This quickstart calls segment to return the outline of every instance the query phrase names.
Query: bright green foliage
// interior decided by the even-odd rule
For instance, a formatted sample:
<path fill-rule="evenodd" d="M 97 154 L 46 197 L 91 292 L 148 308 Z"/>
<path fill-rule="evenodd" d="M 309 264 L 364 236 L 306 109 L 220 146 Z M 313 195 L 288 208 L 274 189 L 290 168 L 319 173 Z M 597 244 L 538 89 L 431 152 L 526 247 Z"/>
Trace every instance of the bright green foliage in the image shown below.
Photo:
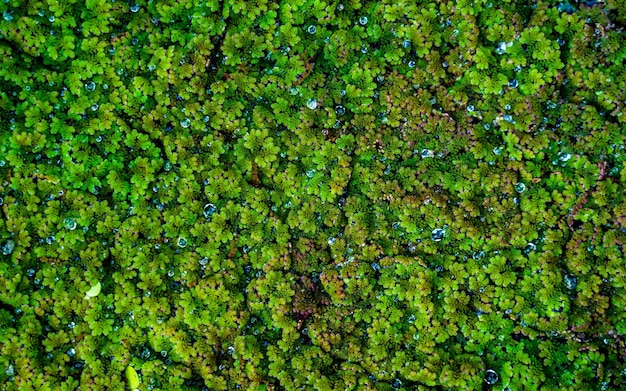
<path fill-rule="evenodd" d="M 562 2 L 482 1 L 336 1 L 198 0 L 128 2 L 108 0 L 26 2 L 13 0 L 0 2 L 0 380 L 5 390 L 143 389 L 160 390 L 471 390 L 475 389 L 594 390 L 626 388 L 626 210 L 624 194 L 626 179 L 626 44 L 626 3 L 622 0 Z"/>

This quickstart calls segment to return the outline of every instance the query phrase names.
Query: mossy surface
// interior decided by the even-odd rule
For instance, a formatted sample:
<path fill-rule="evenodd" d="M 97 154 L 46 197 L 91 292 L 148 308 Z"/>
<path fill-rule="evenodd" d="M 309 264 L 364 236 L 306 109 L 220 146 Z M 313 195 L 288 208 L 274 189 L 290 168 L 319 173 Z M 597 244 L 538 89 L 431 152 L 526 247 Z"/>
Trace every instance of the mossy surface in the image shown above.
<path fill-rule="evenodd" d="M 0 3 L 0 268 L 0 382 L 5 390 L 100 390 L 137 388 L 141 390 L 523 390 L 605 390 L 626 388 L 626 206 L 625 201 L 626 3 L 622 0 L 568 2 L 486 1 L 415 2 L 391 1 L 153 1 L 134 3 L 107 0 L 8 0 Z"/>

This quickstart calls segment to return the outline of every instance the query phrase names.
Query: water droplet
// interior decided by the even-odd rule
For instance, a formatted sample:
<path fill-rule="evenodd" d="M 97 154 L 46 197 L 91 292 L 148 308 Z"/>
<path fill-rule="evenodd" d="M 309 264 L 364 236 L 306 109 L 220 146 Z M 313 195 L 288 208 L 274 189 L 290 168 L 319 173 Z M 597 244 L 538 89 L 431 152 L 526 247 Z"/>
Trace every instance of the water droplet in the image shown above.
<path fill-rule="evenodd" d="M 505 53 L 507 48 L 507 44 L 505 42 L 501 42 L 497 45 L 496 49 L 496 53 L 501 55 L 501 54 Z"/>
<path fill-rule="evenodd" d="M 55 241 L 55 237 L 53 235 L 46 237 L 46 242 L 47 244 L 51 244 Z"/>
<path fill-rule="evenodd" d="M 103 138 L 100 134 L 99 136 L 97 136 L 95 140 L 99 143 L 102 142 Z"/>
<path fill-rule="evenodd" d="M 75 327 L 75 322 L 71 322 L 66 326 L 71 330 L 73 330 Z"/>
<path fill-rule="evenodd" d="M 559 39 L 558 37 L 557 42 L 559 45 L 559 46 L 563 46 L 565 43 L 564 39 L 560 38 Z"/>
<path fill-rule="evenodd" d="M 404 39 L 402 44 L 404 48 L 409 48 L 411 44 L 409 40 L 408 39 Z"/>
<path fill-rule="evenodd" d="M 517 88 L 519 83 L 518 83 L 517 79 L 511 79 L 513 80 L 509 81 L 509 87 L 513 88 Z"/>
<path fill-rule="evenodd" d="M 329 237 L 327 241 L 329 245 L 333 246 L 332 245 L 336 242 L 336 239 L 333 237 Z"/>
<path fill-rule="evenodd" d="M 416 64 L 415 61 L 410 61 L 409 60 L 408 65 L 410 68 L 414 68 Z"/>
<path fill-rule="evenodd" d="M 54 16 L 50 16 L 48 19 L 51 23 L 55 21 L 55 17 Z"/>
<path fill-rule="evenodd" d="M 563 162 L 565 162 L 571 159 L 572 155 L 569 153 L 560 153 L 559 156 L 559 160 Z"/>
<path fill-rule="evenodd" d="M 362 25 L 366 25 L 368 22 L 368 18 L 366 16 L 362 16 L 359 20 L 359 23 Z"/>
<path fill-rule="evenodd" d="M 91 107 L 92 111 L 97 111 L 99 107 L 100 106 L 96 103 L 97 104 L 93 104 Z"/>
<path fill-rule="evenodd" d="M 307 30 L 309 34 L 315 34 L 316 30 L 316 26 L 312 25 L 310 25 Z"/>
<path fill-rule="evenodd" d="M 11 240 L 6 240 L 8 241 L 4 243 L 1 248 L 3 255 L 9 255 L 14 251 L 15 247 L 15 243 Z"/>
<path fill-rule="evenodd" d="M 569 290 L 573 290 L 576 288 L 577 284 L 577 278 L 571 275 L 567 274 L 564 277 L 565 284 L 567 289 Z"/>
<path fill-rule="evenodd" d="M 315 170 L 313 169 L 311 169 L 306 172 L 306 176 L 309 178 L 312 178 L 314 176 L 315 172 Z"/>
<path fill-rule="evenodd" d="M 174 276 L 174 272 L 173 270 L 169 270 L 167 274 L 169 277 L 173 277 Z"/>
<path fill-rule="evenodd" d="M 156 68 L 157 67 L 153 64 L 149 64 L 151 65 L 147 65 L 149 66 L 147 67 L 149 71 L 154 71 Z"/>
<path fill-rule="evenodd" d="M 140 8 L 139 5 L 136 4 L 130 7 L 131 12 L 136 13 L 138 12 Z"/>
<path fill-rule="evenodd" d="M 45 13 L 44 10 L 40 10 L 38 13 L 39 16 L 42 17 L 46 14 Z"/>
<path fill-rule="evenodd" d="M 482 259 L 485 255 L 483 251 L 478 251 L 480 252 L 475 252 L 473 255 L 473 259 L 475 260 Z"/>
<path fill-rule="evenodd" d="M 503 118 L 506 122 L 510 122 L 509 123 L 513 121 L 512 116 L 508 114 L 507 114 L 503 116 Z"/>
<path fill-rule="evenodd" d="M 182 248 L 186 247 L 187 245 L 187 240 L 185 238 L 181 237 L 179 237 L 177 243 L 178 246 Z"/>
<path fill-rule="evenodd" d="M 12 10 L 7 10 L 3 12 L 3 16 L 4 20 L 9 22 L 13 20 L 14 18 L 14 14 Z"/>
<path fill-rule="evenodd" d="M 314 110 L 317 108 L 317 101 L 314 99 L 309 99 L 308 101 L 307 99 L 306 105 L 309 109 Z"/>
<path fill-rule="evenodd" d="M 73 230 L 76 229 L 77 225 L 77 223 L 75 219 L 73 218 L 67 217 L 69 218 L 64 219 L 64 224 L 65 228 L 69 230 Z"/>
<path fill-rule="evenodd" d="M 432 240 L 436 241 L 434 242 L 438 242 L 440 241 L 444 238 L 445 234 L 445 230 L 443 229 L 437 228 L 432 231 Z"/>
<path fill-rule="evenodd" d="M 392 381 L 392 385 L 391 383 L 393 389 L 397 389 L 401 388 L 403 384 L 401 380 L 397 378 L 396 378 Z"/>
<path fill-rule="evenodd" d="M 214 204 L 210 203 L 209 203 L 205 205 L 203 211 L 203 215 L 208 219 L 212 217 L 212 216 L 216 211 L 217 210 Z"/>
<path fill-rule="evenodd" d="M 495 384 L 498 380 L 498 376 L 496 372 L 493 370 L 490 369 L 486 371 L 486 372 L 484 380 L 487 384 L 491 385 Z"/>
<path fill-rule="evenodd" d="M 184 128 L 188 128 L 190 125 L 190 120 L 187 118 L 180 120 L 180 125 Z"/>
<path fill-rule="evenodd" d="M 494 147 L 493 149 L 493 153 L 496 155 L 500 155 L 502 153 L 503 149 L 503 147 L 499 146 L 498 147 Z"/>
<path fill-rule="evenodd" d="M 371 266 L 374 271 L 380 271 L 381 268 L 379 264 L 375 262 L 372 262 L 370 266 Z"/>
<path fill-rule="evenodd" d="M 338 105 L 335 107 L 335 111 L 337 115 L 341 116 L 345 114 L 345 109 L 342 105 Z"/>
<path fill-rule="evenodd" d="M 421 157 L 424 158 L 430 158 L 434 157 L 434 151 L 426 149 L 423 149 L 421 152 Z"/>
<path fill-rule="evenodd" d="M 96 87 L 96 83 L 92 81 L 88 82 L 90 83 L 85 83 L 84 86 L 88 91 L 92 92 L 94 91 Z"/>
<path fill-rule="evenodd" d="M 204 257 L 199 260 L 200 265 L 204 266 L 207 265 L 208 261 L 208 258 L 206 257 Z"/>
<path fill-rule="evenodd" d="M 467 111 L 469 112 L 473 112 L 475 109 L 476 108 L 472 105 L 468 105 L 467 107 Z"/>
<path fill-rule="evenodd" d="M 536 245 L 534 243 L 530 242 L 529 242 L 524 249 L 523 253 L 528 254 L 536 250 Z"/>
<path fill-rule="evenodd" d="M 526 189 L 526 185 L 522 182 L 518 182 L 515 186 L 515 190 L 519 193 L 523 193 Z"/>

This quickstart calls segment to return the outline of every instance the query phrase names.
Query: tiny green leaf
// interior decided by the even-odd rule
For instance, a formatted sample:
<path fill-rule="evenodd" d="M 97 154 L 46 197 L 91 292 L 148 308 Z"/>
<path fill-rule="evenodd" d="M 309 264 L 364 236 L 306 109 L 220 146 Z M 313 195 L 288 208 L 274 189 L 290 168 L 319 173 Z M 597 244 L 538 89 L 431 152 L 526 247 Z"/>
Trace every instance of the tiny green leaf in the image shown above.
<path fill-rule="evenodd" d="M 140 381 L 137 373 L 133 367 L 129 365 L 126 369 L 125 373 L 129 387 L 133 390 L 137 389 L 140 385 Z"/>
<path fill-rule="evenodd" d="M 102 287 L 100 282 L 99 281 L 89 289 L 86 293 L 85 298 L 87 299 L 97 296 L 100 292 Z"/>

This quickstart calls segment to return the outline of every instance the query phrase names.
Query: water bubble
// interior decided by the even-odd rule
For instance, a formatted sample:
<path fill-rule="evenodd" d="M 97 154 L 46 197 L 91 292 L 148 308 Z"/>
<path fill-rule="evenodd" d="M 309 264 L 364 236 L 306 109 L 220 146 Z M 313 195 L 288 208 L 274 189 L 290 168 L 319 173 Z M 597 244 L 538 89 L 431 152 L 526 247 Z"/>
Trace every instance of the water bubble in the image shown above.
<path fill-rule="evenodd" d="M 315 172 L 315 170 L 313 169 L 311 169 L 306 172 L 306 176 L 309 178 L 312 178 L 314 176 Z"/>
<path fill-rule="evenodd" d="M 206 257 L 204 257 L 199 260 L 200 265 L 203 266 L 207 265 L 208 261 L 208 258 Z"/>
<path fill-rule="evenodd" d="M 493 149 L 493 153 L 496 155 L 500 155 L 502 153 L 503 149 L 503 147 L 499 146 L 498 147 L 494 147 Z"/>
<path fill-rule="evenodd" d="M 179 237 L 177 243 L 178 246 L 182 248 L 186 247 L 187 245 L 187 240 L 185 238 L 181 237 Z"/>
<path fill-rule="evenodd" d="M 519 193 L 523 193 L 526 189 L 526 185 L 522 182 L 518 182 L 515 186 L 515 190 Z"/>
<path fill-rule="evenodd" d="M 84 86 L 88 91 L 93 92 L 95 90 L 96 86 L 95 82 L 91 81 L 89 83 L 85 83 Z"/>
<path fill-rule="evenodd" d="M 64 219 L 64 224 L 65 228 L 69 230 L 73 230 L 76 229 L 77 225 L 77 223 L 75 219 L 73 218 L 67 217 L 69 218 Z"/>
<path fill-rule="evenodd" d="M 503 42 L 501 42 L 497 45 L 496 49 L 496 53 L 498 54 L 502 54 L 506 52 L 507 47 L 507 43 Z"/>
<path fill-rule="evenodd" d="M 467 111 L 469 112 L 473 112 L 475 109 L 476 108 L 472 105 L 468 105 L 467 107 Z"/>
<path fill-rule="evenodd" d="M 445 234 L 445 230 L 443 229 L 437 228 L 432 231 L 432 240 L 436 241 L 434 242 L 438 242 L 440 241 L 444 238 Z"/>
<path fill-rule="evenodd" d="M 138 12 L 140 8 L 139 5 L 136 4 L 132 6 L 131 5 L 130 10 L 131 12 L 136 13 Z"/>
<path fill-rule="evenodd" d="M 530 242 L 529 242 L 524 249 L 523 253 L 528 254 L 536 250 L 536 245 L 534 243 Z"/>
<path fill-rule="evenodd" d="M 509 110 L 511 109 L 511 105 L 509 104 L 508 104 L 504 106 L 504 109 L 508 111 Z"/>
<path fill-rule="evenodd" d="M 329 237 L 327 241 L 329 245 L 333 246 L 332 245 L 336 242 L 336 239 L 333 237 Z"/>
<path fill-rule="evenodd" d="M 509 123 L 513 121 L 512 116 L 508 114 L 505 114 L 503 117 L 503 118 L 506 122 L 510 122 Z"/>
<path fill-rule="evenodd" d="M 559 155 L 559 159 L 561 162 L 565 162 L 571 159 L 572 155 L 573 154 L 567 153 L 560 153 Z"/>
<path fill-rule="evenodd" d="M 424 158 L 430 158 L 434 157 L 434 151 L 426 149 L 423 149 L 421 152 L 421 157 Z"/>
<path fill-rule="evenodd" d="M 509 87 L 513 88 L 517 88 L 519 83 L 518 83 L 517 79 L 513 79 L 508 83 Z"/>
<path fill-rule="evenodd" d="M 567 274 L 564 277 L 565 284 L 567 289 L 569 290 L 573 290 L 576 288 L 577 284 L 577 278 L 571 275 Z"/>
<path fill-rule="evenodd" d="M 359 20 L 359 23 L 362 25 L 366 25 L 368 22 L 368 18 L 366 16 L 362 16 Z"/>
<path fill-rule="evenodd" d="M 408 65 L 410 68 L 414 68 L 416 64 L 415 61 L 410 61 L 409 60 Z"/>
<path fill-rule="evenodd" d="M 308 101 L 307 99 L 306 105 L 309 109 L 314 110 L 317 108 L 317 101 L 314 99 L 309 99 Z"/>
<path fill-rule="evenodd" d="M 335 111 L 337 115 L 341 116 L 345 114 L 345 109 L 342 105 L 338 105 L 335 107 Z"/>
<path fill-rule="evenodd" d="M 391 383 L 393 389 L 397 389 L 401 388 L 403 384 L 401 380 L 397 378 L 396 378 L 392 381 L 392 385 Z"/>
<path fill-rule="evenodd" d="M 39 16 L 42 17 L 46 14 L 45 13 L 44 10 L 40 10 L 38 13 Z"/>
<path fill-rule="evenodd" d="M 291 87 L 289 91 L 291 95 L 296 96 L 294 95 L 298 95 L 299 91 L 299 88 L 297 87 Z"/>
<path fill-rule="evenodd" d="M 405 39 L 402 44 L 404 48 L 409 48 L 411 44 L 409 40 L 407 39 Z"/>
<path fill-rule="evenodd" d="M 174 272 L 173 270 L 169 270 L 167 274 L 169 276 L 167 277 L 172 277 L 174 276 Z"/>
<path fill-rule="evenodd" d="M 498 380 L 498 376 L 496 372 L 493 370 L 490 369 L 486 371 L 486 372 L 484 380 L 487 384 L 491 385 L 495 384 Z"/>
<path fill-rule="evenodd" d="M 484 122 L 483 126 L 485 130 L 489 130 L 491 126 L 489 125 L 491 124 L 485 123 Z"/>
<path fill-rule="evenodd" d="M 473 257 L 474 260 L 478 260 L 483 258 L 485 255 L 486 254 L 482 251 L 478 251 L 480 252 L 475 252 L 472 257 Z"/>
<path fill-rule="evenodd" d="M 103 138 L 100 134 L 99 136 L 96 137 L 95 141 L 99 143 L 102 142 Z"/>
<path fill-rule="evenodd" d="M 217 209 L 215 205 L 211 203 L 209 203 L 204 206 L 203 213 L 204 217 L 208 219 L 212 217 L 212 216 L 216 211 Z"/>
<path fill-rule="evenodd" d="M 55 21 L 55 17 L 54 16 L 50 16 L 48 19 L 51 23 Z"/>
<path fill-rule="evenodd" d="M 392 228 L 397 230 L 398 228 L 399 230 L 400 226 L 399 222 L 396 222 L 392 223 Z"/>
<path fill-rule="evenodd" d="M 316 30 L 316 26 L 312 25 L 310 25 L 307 30 L 309 34 L 315 34 Z"/>
<path fill-rule="evenodd" d="M 156 68 L 157 67 L 153 64 L 149 64 L 151 65 L 147 65 L 149 66 L 147 67 L 149 71 L 154 71 Z"/>
<path fill-rule="evenodd" d="M 6 240 L 8 241 L 4 243 L 0 249 L 2 251 L 3 255 L 9 255 L 14 251 L 15 247 L 15 243 L 11 240 Z"/>
<path fill-rule="evenodd" d="M 181 127 L 186 128 L 188 128 L 190 125 L 190 120 L 187 118 L 180 120 L 180 123 Z"/>
<path fill-rule="evenodd" d="M 76 353 L 75 349 L 74 348 L 70 348 L 67 352 L 67 355 L 71 357 L 74 357 Z"/>
<path fill-rule="evenodd" d="M 92 111 L 97 111 L 99 107 L 100 106 L 96 103 L 91 106 Z"/>
<path fill-rule="evenodd" d="M 558 37 L 557 42 L 559 45 L 559 46 L 563 46 L 565 43 L 564 39 L 560 38 L 559 39 Z"/>
<path fill-rule="evenodd" d="M 13 20 L 14 18 L 14 14 L 12 10 L 7 10 L 3 12 L 3 16 L 4 20 L 8 21 L 9 22 Z"/>
<path fill-rule="evenodd" d="M 55 239 L 56 238 L 52 235 L 46 238 L 46 242 L 47 244 L 51 244 L 54 243 Z"/>
<path fill-rule="evenodd" d="M 379 264 L 375 262 L 372 262 L 370 266 L 371 266 L 374 271 L 380 271 L 381 268 Z"/>

